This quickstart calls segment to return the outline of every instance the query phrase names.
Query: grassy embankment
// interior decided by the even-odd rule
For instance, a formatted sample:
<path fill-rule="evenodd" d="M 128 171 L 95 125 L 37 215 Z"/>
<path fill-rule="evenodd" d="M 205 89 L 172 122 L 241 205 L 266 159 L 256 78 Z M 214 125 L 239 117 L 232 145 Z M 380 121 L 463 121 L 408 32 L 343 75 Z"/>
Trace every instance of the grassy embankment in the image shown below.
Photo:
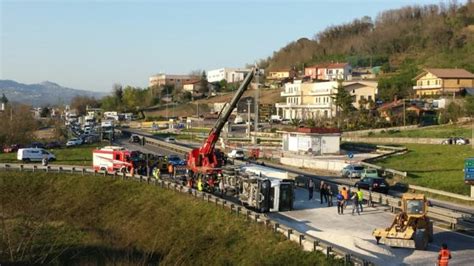
<path fill-rule="evenodd" d="M 302 251 L 296 243 L 286 241 L 284 237 L 261 225 L 253 223 L 203 201 L 197 200 L 190 196 L 135 182 L 85 176 L 78 176 L 61 174 L 0 172 L 0 232 L 0 262 L 7 262 L 63 264 L 104 264 L 191 265 L 333 265 L 340 262 L 325 259 L 321 253 Z"/>
<path fill-rule="evenodd" d="M 402 182 L 426 187 L 465 195 L 469 195 L 470 191 L 470 187 L 464 184 L 464 174 L 463 170 L 464 164 L 464 160 L 469 157 L 474 157 L 474 151 L 470 145 L 464 146 L 450 145 L 405 144 L 409 152 L 403 155 L 391 157 L 375 162 L 375 164 L 390 168 L 408 172 L 408 177 L 400 182 Z"/>
<path fill-rule="evenodd" d="M 92 152 L 95 148 L 107 145 L 109 144 L 103 144 L 97 143 L 99 144 L 76 146 L 78 147 L 67 148 L 53 149 L 49 151 L 55 154 L 57 160 L 52 163 L 57 164 L 70 165 L 87 166 L 91 166 L 92 158 Z M 17 159 L 17 153 L 16 152 L 12 153 L 0 153 L 0 163 L 21 163 Z"/>
<path fill-rule="evenodd" d="M 442 125 L 440 126 L 425 128 L 421 128 L 412 130 L 400 131 L 391 131 L 389 130 L 382 133 L 373 134 L 367 137 L 390 137 L 413 138 L 442 138 L 457 137 L 472 138 L 472 130 L 471 125 Z"/>

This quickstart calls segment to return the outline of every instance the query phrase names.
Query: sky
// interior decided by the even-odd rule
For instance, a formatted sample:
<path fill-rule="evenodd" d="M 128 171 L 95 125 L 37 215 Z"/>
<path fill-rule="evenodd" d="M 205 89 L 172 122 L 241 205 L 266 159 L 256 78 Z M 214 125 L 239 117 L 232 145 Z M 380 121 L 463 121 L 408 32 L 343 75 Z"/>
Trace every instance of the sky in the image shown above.
<path fill-rule="evenodd" d="M 381 11 L 416 4 L 436 4 L 441 1 L 425 0 L 412 1 L 402 0 L 272 0 L 216 0 L 200 1 L 196 0 L 98 1 L 61 0 L 51 1 L 14 1 L 0 0 L 0 79 L 9 79 L 29 84 L 48 80 L 67 87 L 104 92 L 110 91 L 114 83 L 135 86 L 146 87 L 150 76 L 157 73 L 186 74 L 198 69 L 209 70 L 224 67 L 241 67 L 267 57 L 285 45 L 302 37 L 313 38 L 315 34 L 329 26 L 347 22 L 367 15 L 373 18 Z"/>

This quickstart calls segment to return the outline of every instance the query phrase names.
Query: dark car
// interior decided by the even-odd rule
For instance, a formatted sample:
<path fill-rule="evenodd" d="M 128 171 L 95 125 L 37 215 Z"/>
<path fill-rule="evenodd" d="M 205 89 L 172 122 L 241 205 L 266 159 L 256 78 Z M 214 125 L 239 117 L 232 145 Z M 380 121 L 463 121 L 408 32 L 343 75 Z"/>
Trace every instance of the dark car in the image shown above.
<path fill-rule="evenodd" d="M 60 143 L 57 141 L 53 141 L 48 143 L 45 145 L 46 150 L 47 149 L 61 148 L 61 143 Z"/>
<path fill-rule="evenodd" d="M 181 165 L 185 165 L 185 161 L 181 159 L 178 155 L 169 155 L 168 158 L 168 163 L 174 165 L 174 166 Z"/>
<path fill-rule="evenodd" d="M 139 143 L 141 142 L 141 138 L 137 135 L 132 135 L 129 140 L 130 143 Z"/>
<path fill-rule="evenodd" d="M 355 183 L 355 186 L 360 188 L 363 189 L 369 190 L 371 187 L 372 191 L 387 194 L 389 189 L 389 185 L 384 178 L 377 177 L 364 177 L 359 181 Z"/>
<path fill-rule="evenodd" d="M 33 142 L 27 147 L 32 148 L 45 148 L 45 145 L 43 143 L 39 142 Z"/>

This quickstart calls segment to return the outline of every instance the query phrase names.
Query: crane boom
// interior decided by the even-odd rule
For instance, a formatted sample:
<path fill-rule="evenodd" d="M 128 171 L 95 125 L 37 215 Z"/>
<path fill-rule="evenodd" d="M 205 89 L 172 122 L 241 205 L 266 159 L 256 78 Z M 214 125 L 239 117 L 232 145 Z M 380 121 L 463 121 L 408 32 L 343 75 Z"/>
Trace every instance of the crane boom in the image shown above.
<path fill-rule="evenodd" d="M 225 110 L 221 113 L 214 126 L 211 130 L 208 137 L 202 147 L 193 150 L 189 153 L 188 160 L 188 167 L 192 172 L 207 173 L 211 173 L 215 168 L 220 166 L 215 154 L 214 149 L 215 145 L 219 138 L 221 132 L 225 124 L 228 120 L 232 112 L 236 106 L 243 94 L 247 89 L 257 70 L 254 67 L 247 75 L 229 104 Z"/>

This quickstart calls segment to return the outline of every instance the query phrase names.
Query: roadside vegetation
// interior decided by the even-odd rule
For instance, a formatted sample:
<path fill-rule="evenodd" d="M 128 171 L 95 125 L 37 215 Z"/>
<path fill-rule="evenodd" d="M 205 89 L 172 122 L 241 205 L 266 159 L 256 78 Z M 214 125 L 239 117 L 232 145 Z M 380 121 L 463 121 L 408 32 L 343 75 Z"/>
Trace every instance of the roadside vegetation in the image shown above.
<path fill-rule="evenodd" d="M 337 265 L 340 261 L 326 260 L 322 253 L 302 251 L 296 243 L 285 240 L 284 236 L 275 233 L 261 225 L 250 222 L 241 217 L 190 196 L 135 182 L 88 176 L 78 176 L 62 174 L 0 172 L 0 236 L 0 261 L 7 263 L 38 264 L 71 264 L 186 265 Z"/>
<path fill-rule="evenodd" d="M 465 146 L 449 145 L 405 144 L 409 151 L 406 154 L 387 158 L 382 160 L 376 161 L 375 164 L 385 167 L 408 172 L 408 177 L 399 181 L 401 182 L 465 195 L 469 195 L 470 191 L 470 187 L 464 184 L 464 160 L 469 157 L 474 157 L 474 151 L 470 145 Z"/>
<path fill-rule="evenodd" d="M 442 125 L 433 127 L 402 131 L 396 130 L 388 130 L 380 133 L 374 134 L 370 134 L 369 137 L 390 137 L 413 138 L 442 138 L 457 137 L 472 138 L 472 129 L 470 125 Z"/>
<path fill-rule="evenodd" d="M 96 148 L 102 144 L 98 143 L 97 144 L 87 145 L 83 145 L 75 147 L 70 148 L 50 149 L 51 152 L 56 155 L 57 160 L 52 163 L 56 164 L 70 165 L 87 166 L 92 166 L 92 151 Z M 17 152 L 11 153 L 0 153 L 0 163 L 21 163 L 17 159 Z"/>

